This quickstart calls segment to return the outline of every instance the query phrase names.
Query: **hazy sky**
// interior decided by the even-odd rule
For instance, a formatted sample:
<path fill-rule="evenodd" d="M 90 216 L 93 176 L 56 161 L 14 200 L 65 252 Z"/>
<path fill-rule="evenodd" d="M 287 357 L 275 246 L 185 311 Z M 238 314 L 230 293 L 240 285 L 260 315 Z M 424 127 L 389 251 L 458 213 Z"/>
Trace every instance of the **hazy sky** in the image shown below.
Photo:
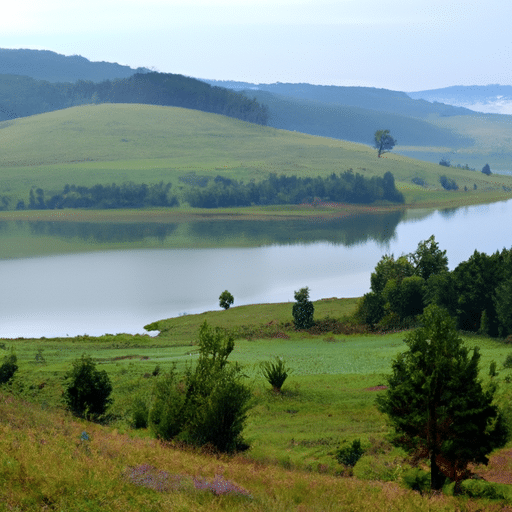
<path fill-rule="evenodd" d="M 95 61 L 116 62 L 134 67 L 145 66 L 163 72 L 178 73 L 198 78 L 237 80 L 260 83 L 285 82 L 306 82 L 320 84 L 371 86 L 406 91 L 412 91 L 458 85 L 512 84 L 512 0 L 504 0 L 339 0 L 44 0 L 17 0 L 3 6 L 0 21 L 0 47 L 46 49 L 67 55 L 78 54 Z"/>

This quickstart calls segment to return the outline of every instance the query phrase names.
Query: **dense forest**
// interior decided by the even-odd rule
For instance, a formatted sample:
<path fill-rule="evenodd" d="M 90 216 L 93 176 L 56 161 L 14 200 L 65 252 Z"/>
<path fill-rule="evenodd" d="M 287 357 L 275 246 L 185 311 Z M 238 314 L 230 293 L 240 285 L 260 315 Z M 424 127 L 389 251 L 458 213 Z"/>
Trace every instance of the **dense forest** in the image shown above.
<path fill-rule="evenodd" d="M 441 251 L 433 235 L 427 240 L 419 243 L 417 250 L 413 253 L 396 258 L 392 255 L 386 255 L 380 260 L 371 276 L 371 291 L 363 297 L 357 314 L 360 320 L 379 329 L 414 326 L 417 317 L 429 304 L 436 304 L 446 309 L 456 320 L 458 329 L 494 336 L 506 337 L 512 335 L 512 249 L 504 249 L 491 255 L 475 251 L 468 260 L 460 263 L 453 271 L 449 272 L 446 251 Z"/>
<path fill-rule="evenodd" d="M 201 81 L 180 75 L 151 72 L 135 74 L 131 77 L 98 82 L 79 80 L 75 83 L 53 83 L 35 80 L 29 77 L 12 75 L 0 75 L 0 120 L 8 120 L 90 103 L 137 103 L 188 108 L 224 115 L 263 125 L 267 125 L 268 115 L 267 108 L 244 94 L 223 88 L 212 86 Z"/>

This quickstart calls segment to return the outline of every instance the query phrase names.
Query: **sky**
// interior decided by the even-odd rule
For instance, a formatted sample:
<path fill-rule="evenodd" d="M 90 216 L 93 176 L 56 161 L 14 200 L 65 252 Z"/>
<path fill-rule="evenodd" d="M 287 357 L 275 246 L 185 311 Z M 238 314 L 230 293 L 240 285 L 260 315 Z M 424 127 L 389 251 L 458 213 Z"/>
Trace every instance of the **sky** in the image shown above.
<path fill-rule="evenodd" d="M 198 78 L 266 83 L 282 82 L 375 87 L 409 92 L 458 85 L 512 84 L 512 0 L 386 0 L 174 0 L 17 0 L 3 6 L 0 21 L 0 48 L 48 49 L 65 55 L 81 55 L 92 61 L 116 62 L 133 67 L 147 67 L 161 72 L 176 73 Z"/>

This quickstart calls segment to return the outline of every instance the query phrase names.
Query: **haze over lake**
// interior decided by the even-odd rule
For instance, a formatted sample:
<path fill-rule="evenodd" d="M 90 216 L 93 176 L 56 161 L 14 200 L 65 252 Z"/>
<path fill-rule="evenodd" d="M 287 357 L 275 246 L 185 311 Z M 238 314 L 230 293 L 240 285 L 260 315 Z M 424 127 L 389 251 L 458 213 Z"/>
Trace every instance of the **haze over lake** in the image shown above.
<path fill-rule="evenodd" d="M 3 223 L 0 227 L 0 278 L 4 288 L 0 303 L 0 337 L 40 337 L 127 332 L 144 332 L 143 326 L 155 320 L 219 308 L 218 296 L 226 288 L 235 296 L 235 305 L 293 301 L 293 291 L 308 285 L 313 300 L 328 297 L 358 297 L 369 291 L 370 274 L 384 253 L 402 254 L 414 251 L 418 243 L 434 234 L 441 248 L 447 251 L 450 269 L 470 257 L 475 250 L 489 254 L 512 245 L 511 201 L 445 211 L 360 216 L 350 220 L 318 221 L 199 223 L 187 225 L 124 225 L 125 229 L 87 223 Z M 38 247 L 55 247 L 70 253 L 35 257 L 23 257 L 23 250 L 16 247 L 17 240 L 26 240 L 28 235 Z M 176 248 L 183 229 L 196 235 L 197 246 L 208 244 L 219 248 Z M 73 247 L 92 251 L 75 253 Z M 125 249 L 93 251 L 113 247 Z"/>

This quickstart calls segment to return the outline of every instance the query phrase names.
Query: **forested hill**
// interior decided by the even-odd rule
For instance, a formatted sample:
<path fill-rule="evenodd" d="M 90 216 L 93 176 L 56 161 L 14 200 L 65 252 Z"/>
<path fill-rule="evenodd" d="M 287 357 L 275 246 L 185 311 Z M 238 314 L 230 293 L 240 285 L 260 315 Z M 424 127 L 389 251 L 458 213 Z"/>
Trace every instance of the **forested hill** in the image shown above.
<path fill-rule="evenodd" d="M 0 75 L 0 121 L 8 120 L 90 103 L 139 103 L 152 105 L 181 107 L 219 114 L 263 125 L 267 124 L 268 115 L 267 108 L 242 93 L 210 85 L 198 80 L 180 75 L 151 72 L 138 73 L 127 78 L 97 82 L 81 80 L 75 83 L 52 83 L 23 76 L 11 75 Z"/>
<path fill-rule="evenodd" d="M 80 55 L 66 56 L 52 51 L 44 50 L 18 49 L 6 49 L 0 48 L 0 74 L 28 76 L 37 80 L 44 80 L 50 82 L 75 82 L 79 80 L 87 80 L 98 82 L 120 78 L 127 78 L 136 73 L 149 72 L 147 68 L 133 68 L 115 63 L 105 62 L 92 62 Z"/>

